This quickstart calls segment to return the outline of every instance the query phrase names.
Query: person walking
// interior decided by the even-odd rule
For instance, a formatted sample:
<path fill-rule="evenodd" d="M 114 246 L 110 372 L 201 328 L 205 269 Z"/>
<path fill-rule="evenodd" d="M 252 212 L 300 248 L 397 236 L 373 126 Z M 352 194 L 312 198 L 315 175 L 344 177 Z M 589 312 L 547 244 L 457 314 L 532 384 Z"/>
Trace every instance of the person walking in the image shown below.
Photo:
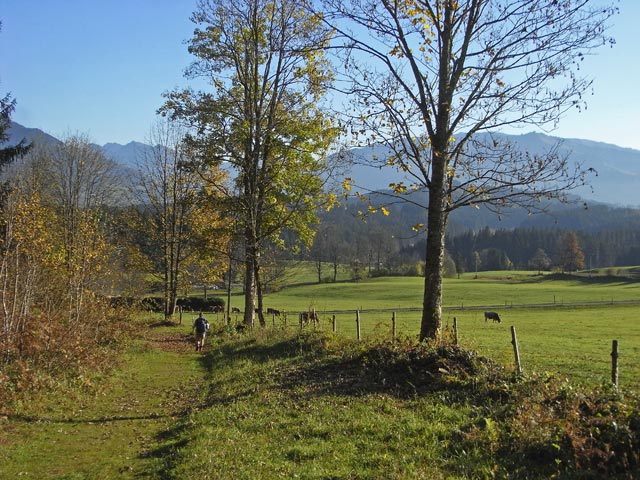
<path fill-rule="evenodd" d="M 192 328 L 192 333 L 195 329 L 196 351 L 201 351 L 204 345 L 206 334 L 209 327 L 207 320 L 203 316 L 201 311 L 195 321 Z"/>

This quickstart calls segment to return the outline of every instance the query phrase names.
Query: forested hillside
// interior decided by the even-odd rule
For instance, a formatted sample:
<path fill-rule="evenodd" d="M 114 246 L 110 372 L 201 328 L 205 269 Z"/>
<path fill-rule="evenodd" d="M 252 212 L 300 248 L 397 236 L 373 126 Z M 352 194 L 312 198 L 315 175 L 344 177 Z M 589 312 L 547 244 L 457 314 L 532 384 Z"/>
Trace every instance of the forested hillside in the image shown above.
<path fill-rule="evenodd" d="M 584 268 L 601 268 L 640 264 L 640 210 L 600 204 L 586 205 L 582 202 L 567 204 L 549 203 L 549 213 L 530 215 L 522 209 L 515 209 L 500 217 L 484 208 L 459 209 L 452 213 L 448 226 L 449 234 L 446 246 L 449 260 L 454 263 L 456 272 L 479 270 L 524 269 L 537 269 L 540 265 L 532 260 L 541 249 L 550 260 L 545 269 L 562 268 L 559 263 L 566 233 L 576 232 L 579 247 L 584 252 Z M 425 222 L 423 209 L 409 203 L 389 205 L 389 215 L 368 210 L 364 202 L 357 199 L 344 202 L 342 207 L 322 214 L 320 229 L 310 257 L 332 261 L 337 258 L 340 263 L 361 263 L 373 273 L 412 273 L 416 269 L 412 265 L 424 259 L 426 246 L 423 232 L 417 227 Z M 373 205 L 382 200 L 380 194 L 369 195 Z"/>

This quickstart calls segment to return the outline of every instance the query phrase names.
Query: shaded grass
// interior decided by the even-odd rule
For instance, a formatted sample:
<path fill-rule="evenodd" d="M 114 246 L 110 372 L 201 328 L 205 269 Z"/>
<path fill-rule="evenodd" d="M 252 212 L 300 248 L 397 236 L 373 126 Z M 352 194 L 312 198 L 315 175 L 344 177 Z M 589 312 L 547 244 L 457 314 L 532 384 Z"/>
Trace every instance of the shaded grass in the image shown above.
<path fill-rule="evenodd" d="M 631 478 L 638 474 L 638 399 L 629 391 L 625 397 L 610 391 L 589 393 L 546 375 L 515 376 L 503 367 L 472 352 L 447 345 L 416 345 L 414 341 L 358 342 L 324 333 L 259 330 L 242 334 L 215 325 L 204 355 L 194 353 L 185 326 L 169 325 L 146 330 L 147 341 L 136 343 L 124 358 L 120 370 L 92 395 L 53 396 L 41 404 L 27 406 L 7 420 L 8 431 L 0 452 L 0 479 L 23 475 L 33 478 L 269 479 L 273 478 L 342 479 L 584 478 Z"/>

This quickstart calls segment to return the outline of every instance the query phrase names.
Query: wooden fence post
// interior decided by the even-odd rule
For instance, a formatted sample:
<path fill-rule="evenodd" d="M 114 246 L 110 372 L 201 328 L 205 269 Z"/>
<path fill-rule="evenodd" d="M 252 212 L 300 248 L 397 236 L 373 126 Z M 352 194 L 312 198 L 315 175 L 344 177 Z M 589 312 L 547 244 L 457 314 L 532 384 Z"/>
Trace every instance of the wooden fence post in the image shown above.
<path fill-rule="evenodd" d="M 356 320 L 357 336 L 357 340 L 360 341 L 361 339 L 360 317 L 360 312 L 358 309 L 356 312 Z"/>
<path fill-rule="evenodd" d="M 336 333 L 337 331 L 336 315 L 334 314 L 333 313 L 332 320 L 332 327 L 333 333 Z"/>
<path fill-rule="evenodd" d="M 611 354 L 612 360 L 612 368 L 611 377 L 613 385 L 617 390 L 618 386 L 618 356 L 619 358 L 618 349 L 618 341 L 613 339 L 612 346 L 612 350 Z"/>
<path fill-rule="evenodd" d="M 454 341 L 454 345 L 457 346 L 458 346 L 458 337 L 457 318 L 455 317 L 453 317 L 453 327 Z"/>
<path fill-rule="evenodd" d="M 511 326 L 512 342 L 513 346 L 516 365 L 517 371 L 518 373 L 522 373 L 522 369 L 521 365 L 517 339 L 515 326 Z"/>
<path fill-rule="evenodd" d="M 392 317 L 392 337 L 395 341 L 397 332 L 396 316 L 396 312 L 393 312 Z"/>

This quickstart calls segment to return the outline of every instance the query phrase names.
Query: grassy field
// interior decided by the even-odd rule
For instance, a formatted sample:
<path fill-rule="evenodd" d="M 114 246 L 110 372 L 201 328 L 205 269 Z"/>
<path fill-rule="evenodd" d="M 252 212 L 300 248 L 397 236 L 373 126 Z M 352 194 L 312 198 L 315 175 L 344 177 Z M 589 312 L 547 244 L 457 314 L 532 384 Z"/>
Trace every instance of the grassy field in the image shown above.
<path fill-rule="evenodd" d="M 189 314 L 180 325 L 167 325 L 146 319 L 139 320 L 139 338 L 132 341 L 111 377 L 95 378 L 93 386 L 82 392 L 47 392 L 0 415 L 0 478 L 85 479 L 252 479 L 257 478 L 354 479 L 640 478 L 637 436 L 631 425 L 640 420 L 636 389 L 640 386 L 640 306 L 620 304 L 572 307 L 571 303 L 597 299 L 633 300 L 637 285 L 627 282 L 574 280 L 496 273 L 476 278 L 469 276 L 446 281 L 444 322 L 449 329 L 455 315 L 463 352 L 448 347 L 436 354 L 416 347 L 420 312 L 408 311 L 421 298 L 421 280 L 409 278 L 374 279 L 363 282 L 292 287 L 268 296 L 266 305 L 295 312 L 310 307 L 336 311 L 337 335 L 331 334 L 333 313 L 321 313 L 320 332 L 300 331 L 294 320 L 284 324 L 284 318 L 269 319 L 268 328 L 240 335 L 211 314 L 212 331 L 203 355 L 193 350 Z M 620 396 L 608 386 L 611 339 L 620 340 Z M 514 376 L 510 326 L 516 326 L 525 376 Z M 503 318 L 503 323 L 483 322 L 483 305 L 493 305 Z M 363 342 L 355 341 L 355 310 L 361 308 Z M 391 312 L 397 309 L 399 342 L 391 342 Z M 489 367 L 466 348 L 478 351 L 506 367 Z M 455 295 L 465 299 L 463 308 L 446 300 Z M 607 448 L 616 452 L 616 468 L 612 467 Z M 552 303 L 544 307 L 525 306 L 532 303 Z M 556 303 L 545 300 L 556 294 Z"/>
<path fill-rule="evenodd" d="M 559 278 L 551 275 L 538 275 L 532 272 L 491 272 L 477 277 L 473 274 L 465 274 L 458 278 L 444 279 L 443 302 L 445 308 L 493 305 L 502 306 L 513 306 L 533 304 L 563 304 L 579 302 L 602 302 L 640 300 L 640 282 L 623 279 L 613 279 L 598 277 Z M 266 306 L 291 311 L 299 311 L 310 307 L 319 310 L 334 310 L 370 308 L 384 308 L 388 309 L 418 307 L 422 305 L 424 279 L 416 277 L 382 277 L 368 279 L 358 282 L 350 282 L 295 285 L 266 296 Z M 241 306 L 239 296 L 234 296 L 233 306 Z"/>
<path fill-rule="evenodd" d="M 0 478 L 77 479 L 278 479 L 487 479 L 491 478 L 564 479 L 591 478 L 637 478 L 638 465 L 619 459 L 614 470 L 600 444 L 622 453 L 635 449 L 635 437 L 624 435 L 639 410 L 633 395 L 612 396 L 608 388 L 593 398 L 545 376 L 533 375 L 519 378 L 488 367 L 475 356 L 451 348 L 435 351 L 416 348 L 414 343 L 351 342 L 333 335 L 262 330 L 240 335 L 215 325 L 203 353 L 194 352 L 187 325 L 164 326 L 140 323 L 141 338 L 132 344 L 112 377 L 101 379 L 96 388 L 70 395 L 54 391 L 33 402 L 18 405 L 16 411 L 0 419 Z M 619 436 L 607 429 L 618 424 Z M 577 452 L 573 445 L 585 445 Z"/>
<path fill-rule="evenodd" d="M 161 433 L 173 427 L 177 418 L 184 414 L 194 396 L 194 387 L 202 384 L 202 370 L 196 354 L 191 352 L 190 337 L 184 327 L 171 328 L 153 327 L 141 322 L 142 338 L 135 341 L 124 355 L 113 376 L 93 379 L 93 384 L 83 391 L 67 391 L 45 392 L 28 402 L 16 405 L 13 412 L 4 417 L 0 408 L 0 478 L 85 479 L 157 478 L 163 465 L 162 456 L 157 454 L 163 446 Z"/>
<path fill-rule="evenodd" d="M 453 317 L 457 318 L 461 344 L 510 366 L 514 363 L 510 326 L 516 327 L 523 367 L 530 371 L 549 371 L 564 375 L 576 381 L 598 384 L 609 380 L 611 373 L 611 345 L 614 338 L 620 342 L 620 384 L 636 389 L 640 387 L 640 304 L 623 304 L 615 302 L 640 302 L 640 283 L 623 278 L 596 277 L 566 278 L 529 272 L 489 272 L 478 275 L 467 274 L 458 279 L 446 279 L 444 287 L 444 322 L 450 329 L 453 325 Z M 320 329 L 328 331 L 333 328 L 332 319 L 335 314 L 338 334 L 356 338 L 356 310 L 361 310 L 361 335 L 365 337 L 390 338 L 392 330 L 392 312 L 396 311 L 397 335 L 415 338 L 419 332 L 423 280 L 415 277 L 384 277 L 355 282 L 316 284 L 289 287 L 265 297 L 265 306 L 289 312 L 286 323 L 292 328 L 297 324 L 297 312 L 313 308 L 320 312 Z M 483 313 L 486 307 L 499 312 L 503 320 L 501 324 L 484 322 Z M 285 319 L 267 317 L 268 321 L 282 327 Z M 232 305 L 241 305 L 235 296 Z"/>

